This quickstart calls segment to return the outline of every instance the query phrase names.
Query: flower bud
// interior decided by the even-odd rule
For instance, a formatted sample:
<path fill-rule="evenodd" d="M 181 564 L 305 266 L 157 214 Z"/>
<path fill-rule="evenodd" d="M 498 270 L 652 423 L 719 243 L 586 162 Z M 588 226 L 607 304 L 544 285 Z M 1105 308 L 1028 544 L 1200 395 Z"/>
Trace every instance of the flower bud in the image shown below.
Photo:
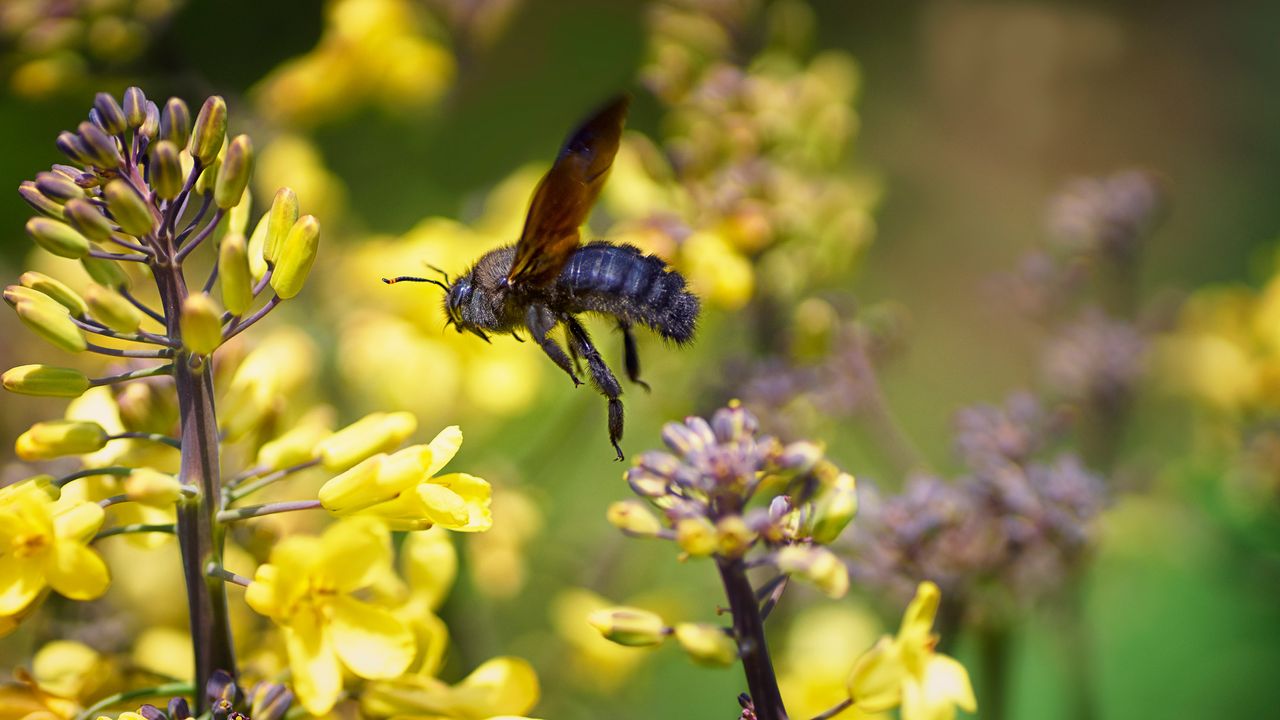
<path fill-rule="evenodd" d="M 125 113 L 119 104 L 110 93 L 101 92 L 96 94 L 94 101 L 94 109 L 97 113 L 103 128 L 109 135 L 119 135 L 129 128 Z"/>
<path fill-rule="evenodd" d="M 239 203 L 243 195 L 251 173 L 253 160 L 253 150 L 251 141 L 247 135 L 239 135 L 232 140 L 226 150 L 214 189 L 214 202 L 221 209 L 231 208 Z"/>
<path fill-rule="evenodd" d="M 145 116 L 144 120 L 138 129 L 138 135 L 147 138 L 148 141 L 153 141 L 159 132 L 160 124 L 160 113 L 156 104 L 152 101 L 147 100 L 145 108 Z"/>
<path fill-rule="evenodd" d="M 202 165 L 208 165 L 218 155 L 225 138 L 227 122 L 227 108 L 223 98 L 215 95 L 208 98 L 197 115 L 193 128 L 189 145 L 192 155 L 200 161 Z"/>
<path fill-rule="evenodd" d="M 717 553 L 722 556 L 730 558 L 738 558 L 743 556 L 755 540 L 757 536 L 751 530 L 743 518 L 739 515 L 732 515 L 721 518 L 716 525 L 716 539 Z"/>
<path fill-rule="evenodd" d="M 117 261 L 105 258 L 98 258 L 87 256 L 80 260 L 82 266 L 93 281 L 105 287 L 112 288 L 128 287 L 129 283 L 129 277 Z"/>
<path fill-rule="evenodd" d="M 704 450 L 708 444 L 702 435 L 684 423 L 671 422 L 664 424 L 661 435 L 664 443 L 675 452 L 680 455 L 685 455 Z"/>
<path fill-rule="evenodd" d="M 299 205 L 297 195 L 291 188 L 282 187 L 276 193 L 268 215 L 266 235 L 263 251 L 263 255 L 268 263 L 273 266 L 278 261 L 280 252 L 288 234 L 299 218 Z"/>
<path fill-rule="evenodd" d="M 119 148 L 114 139 L 92 122 L 83 122 L 76 128 L 84 149 L 92 165 L 105 169 L 118 167 L 122 162 Z"/>
<path fill-rule="evenodd" d="M 711 421 L 716 437 L 722 442 L 729 442 L 733 440 L 753 435 L 758 429 L 758 420 L 735 399 L 730 401 L 727 407 L 717 410 Z"/>
<path fill-rule="evenodd" d="M 814 504 L 812 537 L 815 542 L 825 545 L 834 542 L 856 514 L 858 506 L 858 501 L 855 481 L 852 475 L 841 473 L 831 486 L 822 491 Z"/>
<path fill-rule="evenodd" d="M 175 198 L 181 191 L 184 185 L 184 175 L 178 146 L 167 140 L 161 140 L 153 146 L 149 171 L 150 182 L 158 197 L 168 200 Z"/>
<path fill-rule="evenodd" d="M 85 199 L 72 199 L 66 203 L 64 210 L 66 219 L 71 225 L 88 239 L 98 242 L 104 242 L 109 239 L 112 231 L 111 223 L 97 206 Z"/>
<path fill-rule="evenodd" d="M 15 444 L 16 453 L 22 459 L 28 461 L 45 460 L 67 455 L 81 455 L 98 451 L 104 447 L 108 440 L 107 432 L 97 423 L 93 422 L 67 420 L 56 420 L 37 423 L 19 437 Z"/>
<path fill-rule="evenodd" d="M 49 297 L 67 309 L 71 314 L 79 317 L 86 314 L 87 308 L 84 301 L 79 294 L 61 282 L 51 277 L 35 271 L 29 271 L 22 274 L 19 279 L 22 286 L 32 289 Z"/>
<path fill-rule="evenodd" d="M 187 297 L 181 308 L 180 325 L 183 346 L 192 353 L 199 355 L 209 355 L 222 343 L 222 310 L 210 296 L 204 293 L 196 293 Z"/>
<path fill-rule="evenodd" d="M 68 313 L 67 309 L 51 297 L 32 288 L 21 285 L 8 285 L 3 292 L 3 297 L 8 304 L 16 309 L 20 303 L 29 303 L 64 313 Z"/>
<path fill-rule="evenodd" d="M 50 307 L 41 303 L 29 302 L 18 302 L 15 307 L 20 320 L 31 329 L 53 345 L 70 352 L 82 352 L 88 347 L 82 332 L 71 319 L 65 308 L 59 307 Z"/>
<path fill-rule="evenodd" d="M 199 195 L 203 195 L 207 193 L 211 193 L 216 185 L 218 175 L 220 173 L 222 161 L 220 157 L 216 157 L 207 165 L 206 165 L 198 177 L 194 187 L 195 192 Z"/>
<path fill-rule="evenodd" d="M 246 235 L 248 224 L 252 209 L 252 191 L 246 186 L 239 199 L 228 211 L 226 215 L 226 233 Z"/>
<path fill-rule="evenodd" d="M 56 219 L 61 219 L 65 216 L 63 206 L 42 194 L 36 186 L 35 181 L 23 181 L 20 185 L 18 191 L 23 200 L 34 209 L 44 215 Z"/>
<path fill-rule="evenodd" d="M 778 461 L 779 466 L 786 470 L 799 474 L 803 474 L 810 471 L 824 455 L 824 449 L 820 444 L 808 441 L 796 441 L 784 447 Z"/>
<path fill-rule="evenodd" d="M 376 492 L 379 479 L 388 457 L 385 453 L 378 453 L 360 461 L 350 468 L 327 480 L 321 487 L 317 496 L 322 506 L 330 512 L 337 514 L 347 514 L 370 506 L 387 499 Z"/>
<path fill-rule="evenodd" d="M 293 691 L 281 684 L 258 681 L 249 692 L 250 710 L 249 716 L 255 720 L 281 720 L 289 709 L 294 699 Z"/>
<path fill-rule="evenodd" d="M 268 232 L 270 213 L 266 213 L 260 219 L 249 238 L 247 250 L 251 275 L 255 283 L 259 282 L 265 275 L 269 267 L 264 255 L 264 250 Z"/>
<path fill-rule="evenodd" d="M 665 639 L 667 628 L 661 617 L 654 613 L 637 608 L 627 607 L 615 607 L 595 611 L 588 616 L 588 622 L 600 632 L 606 639 L 621 645 L 636 647 L 658 645 Z"/>
<path fill-rule="evenodd" d="M 30 218 L 26 225 L 26 231 L 35 243 L 52 254 L 73 259 L 85 256 L 89 250 L 89 240 L 66 224 L 47 217 Z"/>
<path fill-rule="evenodd" d="M 175 476 L 147 468 L 137 468 L 124 481 L 123 488 L 129 500 L 153 507 L 164 508 L 174 504 L 181 496 L 181 484 Z"/>
<path fill-rule="evenodd" d="M 128 128 L 138 129 L 146 119 L 147 107 L 147 100 L 141 88 L 134 86 L 127 88 L 123 96 L 123 111 Z"/>
<path fill-rule="evenodd" d="M 716 528 L 705 517 L 685 517 L 675 523 L 676 539 L 683 551 L 694 557 L 701 557 L 710 555 L 716 550 L 717 542 Z"/>
<path fill-rule="evenodd" d="M 103 189 L 108 208 L 112 216 L 124 231 L 135 236 L 144 236 L 154 231 L 156 219 L 148 203 L 125 180 L 116 179 L 108 182 Z"/>
<path fill-rule="evenodd" d="M 128 300 L 115 290 L 94 283 L 87 288 L 84 297 L 91 315 L 105 326 L 119 333 L 134 333 L 139 327 L 143 318 L 142 312 Z"/>
<path fill-rule="evenodd" d="M 57 148 L 72 161 L 84 166 L 92 165 L 91 152 L 80 137 L 69 131 L 62 131 L 54 142 Z"/>
<path fill-rule="evenodd" d="M 679 623 L 674 628 L 674 636 L 681 647 L 696 664 L 717 667 L 729 667 L 738 659 L 738 648 L 732 637 L 722 628 L 708 623 Z"/>
<path fill-rule="evenodd" d="M 78 370 L 44 365 L 25 365 L 13 368 L 3 373 L 0 380 L 6 390 L 25 395 L 72 398 L 81 396 L 89 387 L 89 378 Z"/>
<path fill-rule="evenodd" d="M 666 477 L 655 475 L 648 468 L 637 466 L 628 470 L 625 476 L 627 482 L 634 492 L 643 497 L 650 498 L 656 498 L 667 494 L 670 487 L 670 480 Z"/>
<path fill-rule="evenodd" d="M 372 413 L 333 434 L 318 444 L 316 450 L 328 470 L 335 472 L 345 470 L 376 454 L 393 450 L 416 430 L 417 422 L 413 414 L 406 412 Z"/>
<path fill-rule="evenodd" d="M 660 534 L 663 529 L 661 521 L 641 502 L 633 500 L 615 502 L 608 508 L 607 519 L 613 525 L 628 534 L 639 537 L 654 537 Z"/>
<path fill-rule="evenodd" d="M 775 563 L 781 572 L 795 575 L 811 582 L 831 598 L 840 598 L 847 592 L 849 583 L 848 570 L 841 560 L 828 549 L 818 546 L 791 545 L 780 549 L 776 554 Z"/>
<path fill-rule="evenodd" d="M 178 98 L 170 98 L 160 114 L 159 121 L 159 137 L 172 143 L 179 148 L 185 147 L 188 142 L 190 131 L 190 117 L 189 110 L 185 102 Z"/>
<path fill-rule="evenodd" d="M 74 182 L 63 174 L 54 172 L 42 172 L 37 174 L 35 183 L 38 190 L 45 196 L 59 203 L 65 203 L 70 200 L 84 197 L 84 191 Z"/>
<path fill-rule="evenodd" d="M 297 295 L 304 285 L 317 254 L 320 229 L 319 221 L 313 215 L 303 215 L 294 225 L 287 235 L 281 248 L 277 264 L 269 282 L 277 294 L 283 299 L 288 299 Z"/>
<path fill-rule="evenodd" d="M 251 276 L 246 243 L 244 236 L 239 234 L 230 234 L 223 238 L 219 251 L 219 276 L 222 293 L 222 299 L 228 311 L 235 316 L 242 316 L 253 303 L 253 281 Z"/>
<path fill-rule="evenodd" d="M 309 421 L 311 414 L 307 413 L 309 417 L 305 417 L 282 435 L 262 445 L 257 454 L 257 465 L 272 471 L 278 470 L 305 462 L 315 457 L 317 445 L 331 435 L 332 431 L 327 417 L 319 421 L 313 419 Z"/>

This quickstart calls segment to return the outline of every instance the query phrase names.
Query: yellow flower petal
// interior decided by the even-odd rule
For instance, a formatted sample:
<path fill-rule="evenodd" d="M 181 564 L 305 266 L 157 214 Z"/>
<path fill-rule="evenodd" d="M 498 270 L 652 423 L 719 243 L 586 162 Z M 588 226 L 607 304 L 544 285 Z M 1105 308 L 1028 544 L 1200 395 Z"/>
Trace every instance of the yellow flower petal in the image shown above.
<path fill-rule="evenodd" d="M 380 569 L 389 564 L 391 557 L 390 537 L 385 525 L 370 518 L 351 518 L 334 524 L 327 528 L 322 536 L 322 555 L 318 566 L 334 582 L 337 589 L 344 593 L 369 586 L 374 582 Z"/>
<path fill-rule="evenodd" d="M 449 527 L 457 531 L 470 532 L 479 532 L 487 530 L 492 526 L 491 504 L 492 490 L 488 482 L 478 477 L 463 473 L 451 473 L 433 479 L 429 485 L 447 488 L 462 499 L 467 512 L 467 519 L 463 527 Z"/>
<path fill-rule="evenodd" d="M 881 712 L 893 708 L 901 701 L 901 685 L 906 672 L 898 646 L 890 636 L 883 636 L 872 649 L 863 654 L 855 663 L 848 681 L 849 694 L 857 707 L 867 712 Z"/>
<path fill-rule="evenodd" d="M 17 614 L 34 601 L 46 584 L 45 578 L 39 560 L 19 558 L 7 554 L 0 556 L 0 616 L 9 616 Z"/>
<path fill-rule="evenodd" d="M 74 600 L 87 600 L 100 597 L 109 586 L 110 578 L 106 564 L 96 552 L 83 545 L 66 541 L 56 543 L 53 553 L 48 557 L 45 569 L 48 582 L 53 589 L 64 596 Z"/>
<path fill-rule="evenodd" d="M 59 538 L 82 543 L 86 543 L 100 530 L 104 520 L 105 512 L 101 506 L 95 502 L 78 502 L 73 505 L 57 511 L 54 517 L 54 523 L 55 533 Z"/>
<path fill-rule="evenodd" d="M 330 606 L 332 611 L 330 628 L 333 646 L 342 662 L 356 675 L 370 679 L 391 679 L 405 672 L 415 655 L 416 644 L 412 631 L 388 611 L 345 596 L 334 598 Z"/>
<path fill-rule="evenodd" d="M 538 701 L 540 689 L 536 673 L 528 661 L 515 657 L 497 657 L 484 663 L 454 688 L 454 703 L 463 716 L 485 718 L 497 715 L 520 715 L 529 711 Z"/>
<path fill-rule="evenodd" d="M 455 580 L 458 566 L 457 552 L 448 534 L 442 529 L 431 529 L 407 536 L 401 548 L 401 564 L 402 572 L 413 596 L 420 597 L 432 609 L 439 607 Z"/>
<path fill-rule="evenodd" d="M 919 584 L 916 594 L 904 614 L 898 637 L 901 642 L 914 642 L 926 637 L 930 634 L 939 605 L 941 597 L 940 591 L 937 585 L 929 581 L 924 581 Z"/>
<path fill-rule="evenodd" d="M 294 688 L 303 707 L 313 715 L 322 715 L 328 712 L 336 702 L 342 690 L 342 674 L 338 658 L 329 639 L 312 616 L 306 616 L 297 623 L 283 628 Z"/>
<path fill-rule="evenodd" d="M 950 657 L 942 655 L 934 655 L 926 665 L 922 685 L 926 698 L 957 705 L 968 712 L 976 712 L 977 704 L 967 671 L 961 663 Z"/>
<path fill-rule="evenodd" d="M 257 568 L 253 580 L 245 590 L 245 601 L 254 611 L 260 614 L 272 617 L 279 615 L 284 604 L 281 600 L 279 582 L 279 569 L 275 566 L 268 564 L 263 564 Z"/>
<path fill-rule="evenodd" d="M 431 462 L 424 470 L 426 476 L 431 477 L 440 471 L 455 455 L 462 443 L 463 437 L 459 426 L 449 426 L 438 433 L 428 446 L 431 452 Z"/>

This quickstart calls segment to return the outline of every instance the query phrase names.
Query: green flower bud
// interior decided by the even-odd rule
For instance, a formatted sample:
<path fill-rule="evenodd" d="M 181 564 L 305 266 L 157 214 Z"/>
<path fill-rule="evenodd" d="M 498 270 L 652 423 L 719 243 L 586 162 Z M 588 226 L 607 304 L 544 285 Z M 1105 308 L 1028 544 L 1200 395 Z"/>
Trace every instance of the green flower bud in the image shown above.
<path fill-rule="evenodd" d="M 738 558 L 743 556 L 756 539 L 756 534 L 750 530 L 745 521 L 740 515 L 731 515 L 721 518 L 716 524 L 716 537 L 717 553 L 721 556 L 731 558 Z"/>
<path fill-rule="evenodd" d="M 87 346 L 83 333 L 72 320 L 65 308 L 58 306 L 53 307 L 37 302 L 20 302 L 15 305 L 15 309 L 21 321 L 48 342 L 68 352 L 83 352 Z"/>
<path fill-rule="evenodd" d="M 26 395 L 73 398 L 82 395 L 90 386 L 89 378 L 78 370 L 45 365 L 34 364 L 15 367 L 5 372 L 0 377 L 0 382 L 7 391 Z"/>
<path fill-rule="evenodd" d="M 264 250 L 268 233 L 270 213 L 260 219 L 249 239 L 247 250 L 251 274 L 255 283 L 259 282 L 265 275 L 269 267 L 264 255 Z"/>
<path fill-rule="evenodd" d="M 129 126 L 125 113 L 113 96 L 108 93 L 101 92 L 96 94 L 94 102 L 94 108 L 97 112 L 102 125 L 106 132 L 111 135 L 118 135 L 123 133 Z"/>
<path fill-rule="evenodd" d="M 825 545 L 834 542 L 856 514 L 858 506 L 858 501 L 855 481 L 852 475 L 841 473 L 831 486 L 823 490 L 814 504 L 812 537 L 815 542 Z"/>
<path fill-rule="evenodd" d="M 196 293 L 187 297 L 181 308 L 180 325 L 183 346 L 193 354 L 202 355 L 210 355 L 222 342 L 222 329 L 221 318 L 223 311 L 211 297 L 204 293 Z"/>
<path fill-rule="evenodd" d="M 417 429 L 417 421 L 413 414 L 406 412 L 373 413 L 340 430 L 317 444 L 315 451 L 322 459 L 326 469 L 332 472 L 343 471 L 376 454 L 393 450 Z"/>
<path fill-rule="evenodd" d="M 165 508 L 174 504 L 181 496 L 181 483 L 175 476 L 147 468 L 137 468 L 123 482 L 124 493 L 130 501 L 137 502 L 152 507 Z"/>
<path fill-rule="evenodd" d="M 630 535 L 641 537 L 654 537 L 660 534 L 663 529 L 661 521 L 641 502 L 632 500 L 614 502 L 607 510 L 607 519 L 611 524 Z"/>
<path fill-rule="evenodd" d="M 89 158 L 94 166 L 105 169 L 118 167 L 122 162 L 120 151 L 115 139 L 107 134 L 100 128 L 92 122 L 83 122 L 76 128 Z"/>
<path fill-rule="evenodd" d="M 69 310 L 49 296 L 32 288 L 21 285 L 8 285 L 3 292 L 3 296 L 7 304 L 16 309 L 22 303 L 31 303 L 69 315 Z"/>
<path fill-rule="evenodd" d="M 232 207 L 240 202 L 252 171 L 253 157 L 253 148 L 248 135 L 239 135 L 232 140 L 228 146 L 222 162 L 222 167 L 218 174 L 214 190 L 214 201 L 217 206 L 224 209 Z"/>
<path fill-rule="evenodd" d="M 87 200 L 81 199 L 74 199 L 67 202 L 65 209 L 65 218 L 73 227 L 90 240 L 98 242 L 105 242 L 111 237 L 112 227 L 110 222 L 97 206 Z"/>
<path fill-rule="evenodd" d="M 54 255 L 74 259 L 87 255 L 89 248 L 89 240 L 67 224 L 45 217 L 36 217 L 29 220 L 26 225 L 26 231 L 36 244 Z"/>
<path fill-rule="evenodd" d="M 190 139 L 189 150 L 201 163 L 207 165 L 218 155 L 225 138 L 227 123 L 227 110 L 225 102 L 221 96 L 211 96 L 206 100 L 196 118 Z"/>
<path fill-rule="evenodd" d="M 694 557 L 701 557 L 711 555 L 717 548 L 717 538 L 715 526 L 710 521 L 703 517 L 686 517 L 679 520 L 675 526 L 677 543 L 683 551 Z"/>
<path fill-rule="evenodd" d="M 808 473 L 824 457 L 824 449 L 820 444 L 807 441 L 798 441 L 785 446 L 777 462 L 782 468 L 798 474 Z"/>
<path fill-rule="evenodd" d="M 313 215 L 304 215 L 296 222 L 285 239 L 280 251 L 279 259 L 270 280 L 271 286 L 282 299 L 289 299 L 297 295 L 304 285 L 315 260 L 318 249 L 320 226 L 318 221 Z"/>
<path fill-rule="evenodd" d="M 782 548 L 776 553 L 775 564 L 781 572 L 795 575 L 809 581 L 830 597 L 839 599 L 847 592 L 849 583 L 848 570 L 841 560 L 829 550 L 820 546 L 791 545 Z"/>
<path fill-rule="evenodd" d="M 147 100 L 141 88 L 134 86 L 127 88 L 123 96 L 123 111 L 128 127 L 135 129 L 140 127 L 146 119 L 147 105 Z"/>
<path fill-rule="evenodd" d="M 18 438 L 15 444 L 15 450 L 20 458 L 27 461 L 45 460 L 68 455 L 82 455 L 102 449 L 108 441 L 108 434 L 98 423 L 72 420 L 54 420 L 35 424 Z"/>
<path fill-rule="evenodd" d="M 51 172 L 42 172 L 37 174 L 35 183 L 37 188 L 42 194 L 58 203 L 64 203 L 70 200 L 84 197 L 84 191 L 74 182 L 61 173 Z"/>
<path fill-rule="evenodd" d="M 237 201 L 227 212 L 226 229 L 226 234 L 235 234 L 246 235 L 248 223 L 252 208 L 252 192 L 247 186 Z"/>
<path fill-rule="evenodd" d="M 269 265 L 274 266 L 278 260 L 281 249 L 290 230 L 298 220 L 299 214 L 299 205 L 297 195 L 291 188 L 283 187 L 277 191 L 268 215 L 267 233 L 263 250 L 263 255 Z"/>
<path fill-rule="evenodd" d="M 185 102 L 178 98 L 170 98 L 160 114 L 159 123 L 159 136 L 180 148 L 185 147 L 188 141 L 190 132 L 190 116 L 188 108 Z"/>
<path fill-rule="evenodd" d="M 61 220 L 64 216 L 64 207 L 41 193 L 33 181 L 23 181 L 19 188 L 19 193 L 23 200 L 38 212 L 49 217 Z"/>
<path fill-rule="evenodd" d="M 150 141 L 156 137 L 159 131 L 160 123 L 160 115 L 159 110 L 155 103 L 147 100 L 145 108 L 145 118 L 138 130 L 138 134 L 146 138 Z"/>
<path fill-rule="evenodd" d="M 681 647 L 695 663 L 715 667 L 728 667 L 735 663 L 738 657 L 738 648 L 732 637 L 721 627 L 705 623 L 679 623 L 674 628 L 674 636 Z"/>
<path fill-rule="evenodd" d="M 665 639 L 668 629 L 661 617 L 654 613 L 637 608 L 627 607 L 614 607 L 593 612 L 588 617 L 588 622 L 600 632 L 606 639 L 621 645 L 636 647 L 658 645 Z"/>
<path fill-rule="evenodd" d="M 222 160 L 218 157 L 215 157 L 210 164 L 207 165 L 198 177 L 194 187 L 196 193 L 202 195 L 212 192 L 216 186 L 217 178 L 220 172 Z"/>
<path fill-rule="evenodd" d="M 71 314 L 79 317 L 86 315 L 87 307 L 80 295 L 63 283 L 42 273 L 34 271 L 27 271 L 20 276 L 19 281 L 24 286 L 49 297 L 67 309 Z"/>
<path fill-rule="evenodd" d="M 142 312 L 119 293 L 110 288 L 95 284 L 87 288 L 84 297 L 92 317 L 110 329 L 122 333 L 134 333 L 139 327 L 143 318 Z"/>
<path fill-rule="evenodd" d="M 184 185 L 184 177 L 179 147 L 169 140 L 161 140 L 153 146 L 151 153 L 151 163 L 149 168 L 151 185 L 160 198 L 168 200 L 175 198 L 181 191 Z"/>
<path fill-rule="evenodd" d="M 128 276 L 117 261 L 109 259 L 86 256 L 80 260 L 82 266 L 87 273 L 96 283 L 109 288 L 117 288 L 126 287 L 130 284 Z"/>
<path fill-rule="evenodd" d="M 58 136 L 55 142 L 56 147 L 72 161 L 84 166 L 92 165 L 90 151 L 79 136 L 69 131 L 63 131 Z"/>
<path fill-rule="evenodd" d="M 125 180 L 115 179 L 107 183 L 103 190 L 108 208 L 118 224 L 129 234 L 141 237 L 154 231 L 156 220 L 149 205 Z"/>
<path fill-rule="evenodd" d="M 253 284 L 247 252 L 247 244 L 242 234 L 231 234 L 224 237 L 219 250 L 219 273 L 223 302 L 229 312 L 236 316 L 242 316 L 253 302 Z"/>

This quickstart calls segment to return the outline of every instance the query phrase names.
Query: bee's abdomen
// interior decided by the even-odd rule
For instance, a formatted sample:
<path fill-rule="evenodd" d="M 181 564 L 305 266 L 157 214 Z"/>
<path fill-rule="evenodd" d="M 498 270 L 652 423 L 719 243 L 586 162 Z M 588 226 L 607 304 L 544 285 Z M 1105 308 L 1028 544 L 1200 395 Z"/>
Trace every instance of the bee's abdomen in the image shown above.
<path fill-rule="evenodd" d="M 688 341 L 693 334 L 699 309 L 698 299 L 687 289 L 684 278 L 659 258 L 644 253 L 635 246 L 596 242 L 578 248 L 560 275 L 558 284 L 572 299 L 575 311 L 592 311 L 614 315 L 628 321 L 645 325 L 662 335 L 678 342 Z"/>

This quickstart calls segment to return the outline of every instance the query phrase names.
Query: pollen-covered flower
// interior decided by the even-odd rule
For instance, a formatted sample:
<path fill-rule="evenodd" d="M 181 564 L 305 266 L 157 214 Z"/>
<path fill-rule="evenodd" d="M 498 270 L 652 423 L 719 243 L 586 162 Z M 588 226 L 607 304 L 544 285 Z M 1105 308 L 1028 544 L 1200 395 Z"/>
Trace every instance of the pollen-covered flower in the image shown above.
<path fill-rule="evenodd" d="M 87 546 L 103 523 L 104 511 L 98 504 L 67 499 L 55 501 L 44 484 L 28 480 L 0 490 L 0 617 L 11 617 L 23 613 L 49 588 L 70 599 L 87 600 L 102 596 L 109 584 L 108 569 L 100 556 Z"/>
<path fill-rule="evenodd" d="M 487 481 L 465 473 L 437 474 L 454 456 L 463 441 L 459 427 L 451 426 L 441 431 L 428 445 L 415 445 L 391 454 L 374 455 L 325 483 L 318 494 L 323 507 L 338 516 L 361 514 L 381 518 L 397 530 L 422 530 L 436 525 L 461 532 L 483 532 L 493 525 L 490 511 L 491 489 Z"/>
<path fill-rule="evenodd" d="M 883 636 L 874 647 L 858 659 L 849 677 L 848 690 L 855 707 L 871 712 L 884 711 L 900 705 L 902 720 L 951 720 L 957 707 L 975 713 L 977 705 L 967 672 L 957 660 L 934 651 L 938 638 L 931 631 L 941 598 L 939 588 L 931 582 L 922 582 L 904 615 L 897 636 Z"/>
<path fill-rule="evenodd" d="M 252 609 L 271 618 L 283 631 L 295 689 L 301 703 L 311 714 L 322 715 L 335 704 L 343 688 L 343 667 L 362 679 L 389 679 L 403 674 L 415 656 L 415 643 L 412 631 L 388 610 L 357 598 L 355 593 L 371 586 L 381 576 L 390 572 L 391 551 L 388 531 L 379 521 L 366 518 L 354 518 L 331 525 L 321 536 L 290 536 L 273 547 L 268 564 L 260 565 L 244 596 Z"/>

